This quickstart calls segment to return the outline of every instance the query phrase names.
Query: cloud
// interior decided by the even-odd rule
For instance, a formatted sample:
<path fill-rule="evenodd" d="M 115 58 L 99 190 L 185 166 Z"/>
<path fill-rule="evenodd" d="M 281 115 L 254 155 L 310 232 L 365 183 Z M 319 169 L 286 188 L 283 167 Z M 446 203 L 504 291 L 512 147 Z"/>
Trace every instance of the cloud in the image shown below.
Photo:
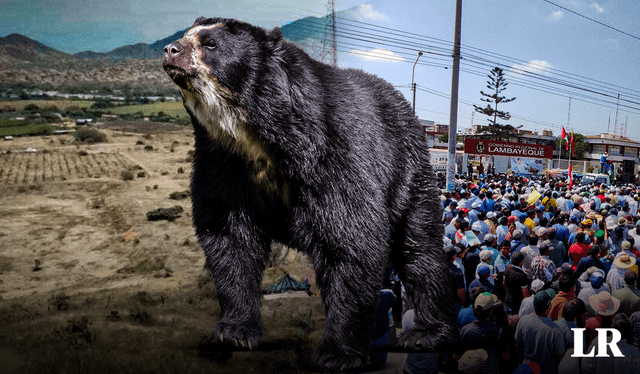
<path fill-rule="evenodd" d="M 370 50 L 366 50 L 362 49 L 349 51 L 354 54 L 366 61 L 383 62 L 401 62 L 405 61 L 403 57 L 395 54 L 391 51 L 383 49 L 378 48 Z"/>
<path fill-rule="evenodd" d="M 548 17 L 549 20 L 552 21 L 557 21 L 561 19 L 563 17 L 564 13 L 565 12 L 559 11 L 553 11 Z"/>
<path fill-rule="evenodd" d="M 516 74 L 521 74 L 526 72 L 530 73 L 541 74 L 548 74 L 551 69 L 552 69 L 552 65 L 548 62 L 543 60 L 533 60 L 525 64 L 515 65 L 511 67 L 511 71 Z"/>
<path fill-rule="evenodd" d="M 384 21 L 389 19 L 388 16 L 375 10 L 373 4 L 363 4 L 357 7 L 353 11 L 349 12 L 356 17 L 362 20 L 371 20 Z"/>
<path fill-rule="evenodd" d="M 596 13 L 600 14 L 604 12 L 605 10 L 597 3 L 592 3 L 591 6 L 591 8 L 595 9 Z"/>

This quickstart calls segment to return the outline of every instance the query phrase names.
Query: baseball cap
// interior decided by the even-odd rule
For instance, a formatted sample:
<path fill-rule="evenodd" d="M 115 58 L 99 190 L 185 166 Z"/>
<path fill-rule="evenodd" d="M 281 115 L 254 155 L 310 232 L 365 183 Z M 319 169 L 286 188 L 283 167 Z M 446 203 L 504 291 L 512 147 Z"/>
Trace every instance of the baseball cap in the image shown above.
<path fill-rule="evenodd" d="M 523 234 L 523 231 L 519 229 L 517 229 L 513 231 L 513 237 L 516 239 L 521 239 Z"/>
<path fill-rule="evenodd" d="M 532 292 L 535 293 L 543 289 L 544 285 L 544 283 L 542 280 L 538 279 L 534 279 L 532 282 L 530 287 Z"/>
<path fill-rule="evenodd" d="M 547 292 L 545 291 L 541 291 L 543 292 L 537 292 L 534 297 L 534 309 L 537 310 L 546 310 L 546 309 L 549 305 L 552 299 L 551 295 Z"/>
<path fill-rule="evenodd" d="M 482 277 L 487 275 L 490 273 L 490 269 L 489 266 L 480 264 L 477 268 L 477 272 L 480 277 Z"/>
<path fill-rule="evenodd" d="M 480 368 L 484 362 L 488 357 L 488 353 L 483 349 L 479 349 L 475 350 L 469 350 L 464 353 L 458 362 L 458 370 L 465 373 L 469 374 L 473 374 L 479 371 Z"/>
<path fill-rule="evenodd" d="M 573 270 L 572 266 L 568 263 L 563 263 L 561 267 L 561 271 L 563 274 L 572 275 L 573 275 Z"/>
<path fill-rule="evenodd" d="M 494 303 L 497 301 L 497 296 L 488 292 L 485 292 L 477 296 L 474 306 L 484 311 L 486 311 L 492 308 Z"/>
<path fill-rule="evenodd" d="M 599 288 L 604 282 L 604 272 L 600 269 L 596 269 L 593 273 L 590 278 L 591 285 L 595 288 Z"/>

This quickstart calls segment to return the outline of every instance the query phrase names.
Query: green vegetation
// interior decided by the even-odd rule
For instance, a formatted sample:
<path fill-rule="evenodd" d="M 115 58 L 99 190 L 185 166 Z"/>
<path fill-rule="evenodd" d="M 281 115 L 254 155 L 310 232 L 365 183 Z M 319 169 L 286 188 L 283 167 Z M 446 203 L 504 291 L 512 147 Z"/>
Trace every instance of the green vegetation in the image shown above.
<path fill-rule="evenodd" d="M 173 117 L 189 119 L 189 117 L 181 102 L 166 101 L 164 102 L 155 102 L 143 105 L 138 105 L 122 106 L 108 109 L 111 113 L 120 115 L 127 114 L 132 114 L 140 112 L 145 116 L 150 116 L 160 112 L 168 116 Z"/>
<path fill-rule="evenodd" d="M 0 136 L 4 137 L 5 136 L 33 135 L 47 135 L 51 134 L 55 130 L 58 128 L 44 124 L 35 124 L 31 123 L 20 126 L 4 126 L 0 127 Z"/>
<path fill-rule="evenodd" d="M 83 127 L 84 128 L 78 128 L 74 136 L 76 141 L 80 141 L 85 142 L 90 144 L 104 142 L 106 139 L 106 134 L 103 133 L 95 129 Z"/>
<path fill-rule="evenodd" d="M 0 101 L 0 108 L 4 109 L 9 108 L 13 109 L 15 111 L 20 111 L 25 110 L 26 106 L 34 105 L 40 108 L 55 107 L 61 110 L 66 110 L 70 108 L 70 107 L 87 108 L 92 105 L 93 101 L 87 100 L 20 100 L 18 101 Z"/>

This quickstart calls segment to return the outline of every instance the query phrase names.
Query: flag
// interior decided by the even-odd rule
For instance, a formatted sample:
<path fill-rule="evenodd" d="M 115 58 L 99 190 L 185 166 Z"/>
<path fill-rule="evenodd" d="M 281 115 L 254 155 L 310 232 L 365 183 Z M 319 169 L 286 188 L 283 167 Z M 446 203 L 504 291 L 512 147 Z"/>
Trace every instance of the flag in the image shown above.
<path fill-rule="evenodd" d="M 575 146 L 573 134 L 573 132 L 572 130 L 571 136 L 570 143 L 571 141 L 572 152 L 572 156 L 576 157 L 575 156 Z"/>
<path fill-rule="evenodd" d="M 561 138 L 566 140 L 567 134 L 564 128 L 565 127 L 562 127 L 562 131 L 560 136 Z"/>
<path fill-rule="evenodd" d="M 571 188 L 573 183 L 572 170 L 572 165 L 570 162 L 568 171 L 569 181 L 568 187 L 569 189 Z"/>

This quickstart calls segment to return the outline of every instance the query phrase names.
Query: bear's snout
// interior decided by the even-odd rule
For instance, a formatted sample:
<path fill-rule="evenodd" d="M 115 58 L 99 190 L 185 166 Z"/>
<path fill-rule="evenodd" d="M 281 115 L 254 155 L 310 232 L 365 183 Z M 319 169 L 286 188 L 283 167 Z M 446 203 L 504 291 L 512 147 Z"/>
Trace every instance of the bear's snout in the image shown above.
<path fill-rule="evenodd" d="M 178 40 L 174 42 L 167 45 L 163 48 L 164 54 L 164 61 L 168 60 L 182 52 L 184 48 L 183 47 Z"/>

